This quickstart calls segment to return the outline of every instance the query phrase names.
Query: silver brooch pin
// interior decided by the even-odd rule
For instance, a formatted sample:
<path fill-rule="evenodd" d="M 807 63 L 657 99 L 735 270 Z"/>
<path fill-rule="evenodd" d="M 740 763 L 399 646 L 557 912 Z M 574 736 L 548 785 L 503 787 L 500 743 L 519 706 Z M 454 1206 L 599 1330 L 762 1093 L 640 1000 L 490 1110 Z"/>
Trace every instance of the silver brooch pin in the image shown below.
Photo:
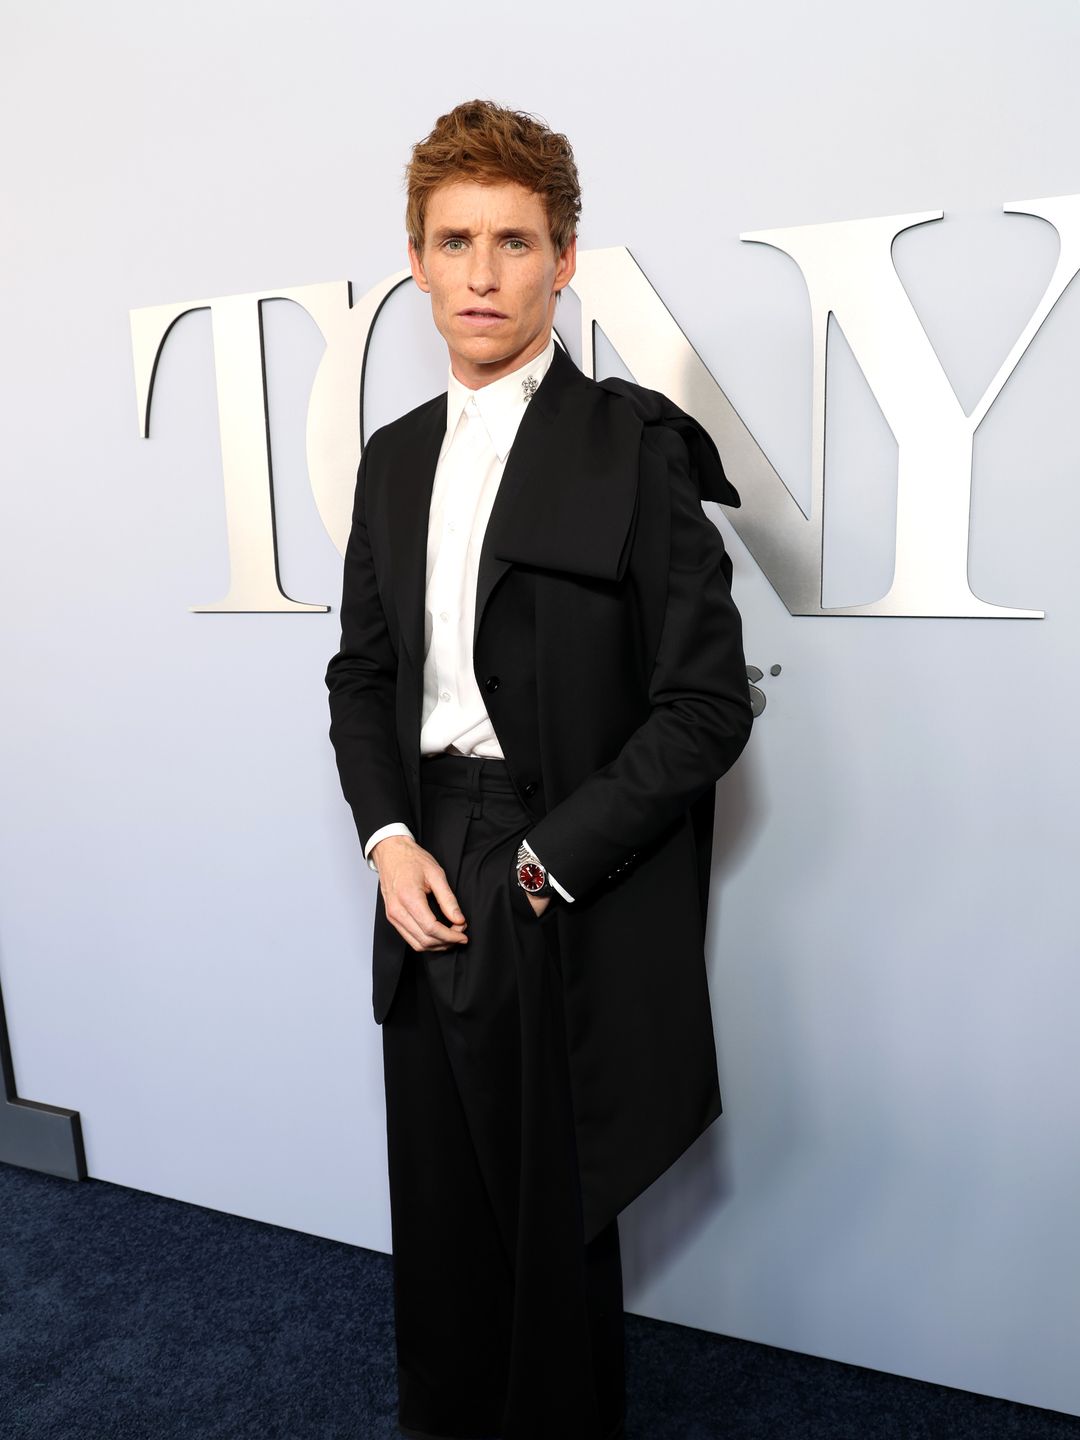
<path fill-rule="evenodd" d="M 528 402 L 535 393 L 538 388 L 539 383 L 533 374 L 522 379 L 522 386 L 524 394 L 524 402 Z"/>

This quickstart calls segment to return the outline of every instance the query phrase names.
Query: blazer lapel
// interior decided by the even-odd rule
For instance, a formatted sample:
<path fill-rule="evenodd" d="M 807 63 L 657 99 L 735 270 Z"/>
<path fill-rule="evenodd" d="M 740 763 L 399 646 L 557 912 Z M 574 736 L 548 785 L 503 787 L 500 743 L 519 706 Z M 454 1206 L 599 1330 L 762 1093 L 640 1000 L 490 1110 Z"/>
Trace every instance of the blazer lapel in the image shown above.
<path fill-rule="evenodd" d="M 435 473 L 446 426 L 446 396 L 445 392 L 418 408 L 415 424 L 401 427 L 398 452 L 388 479 L 387 505 L 394 594 L 402 641 L 418 674 L 422 675 L 424 652 L 424 612 L 428 514 Z"/>
<path fill-rule="evenodd" d="M 610 580 L 621 577 L 637 493 L 639 447 L 643 421 L 628 405 L 613 404 L 604 389 L 584 376 L 557 342 L 551 364 L 521 420 L 490 515 L 479 560 L 473 639 L 475 643 L 487 602 L 502 575 L 513 563 Z"/>
<path fill-rule="evenodd" d="M 609 580 L 621 577 L 637 493 L 641 416 L 582 374 L 557 342 L 552 361 L 519 425 L 491 511 L 479 559 L 473 638 L 475 644 L 485 607 L 500 578 L 513 563 Z M 397 451 L 388 478 L 387 504 L 394 593 L 402 641 L 418 676 L 422 676 L 428 515 L 436 467 L 445 432 L 446 392 L 417 408 L 414 424 L 400 426 Z"/>

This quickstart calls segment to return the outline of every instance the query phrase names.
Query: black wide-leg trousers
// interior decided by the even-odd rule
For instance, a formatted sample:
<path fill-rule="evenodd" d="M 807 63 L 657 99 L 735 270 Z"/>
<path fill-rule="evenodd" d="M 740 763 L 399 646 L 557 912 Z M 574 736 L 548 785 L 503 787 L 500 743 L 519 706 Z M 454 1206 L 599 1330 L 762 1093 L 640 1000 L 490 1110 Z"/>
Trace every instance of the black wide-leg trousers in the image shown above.
<path fill-rule="evenodd" d="M 399 1430 L 418 1440 L 622 1440 L 625 1405 L 622 1274 L 616 1218 L 586 1246 L 571 1106 L 559 953 L 550 907 L 539 918 L 511 876 L 516 851 L 531 822 L 502 761 L 444 753 L 422 760 L 422 844 L 440 861 L 467 921 L 468 943 L 441 952 L 407 951 L 396 994 L 382 1025 L 392 1231 L 395 1320 L 399 1391 Z"/>

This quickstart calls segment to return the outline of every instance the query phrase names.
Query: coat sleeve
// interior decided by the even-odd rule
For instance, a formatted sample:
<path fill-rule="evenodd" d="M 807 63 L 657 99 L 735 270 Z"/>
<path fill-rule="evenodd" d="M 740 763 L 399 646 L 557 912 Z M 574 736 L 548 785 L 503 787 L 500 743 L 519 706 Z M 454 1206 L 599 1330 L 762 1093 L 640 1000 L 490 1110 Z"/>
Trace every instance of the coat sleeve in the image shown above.
<path fill-rule="evenodd" d="M 331 722 L 329 731 L 344 795 L 351 808 L 362 846 L 379 828 L 394 822 L 409 823 L 411 811 L 396 735 L 395 708 L 397 660 L 378 588 L 368 528 L 367 473 L 374 435 L 364 449 L 358 470 L 350 534 L 344 561 L 341 609 L 341 640 L 338 652 L 330 659 L 326 674 Z"/>
<path fill-rule="evenodd" d="M 685 442 L 670 426 L 647 426 L 643 440 L 666 473 L 670 507 L 670 539 L 665 610 L 648 688 L 649 712 L 611 761 L 592 773 L 530 829 L 530 846 L 574 896 L 581 898 L 612 875 L 683 812 L 734 763 L 748 740 L 753 719 L 742 641 L 741 618 L 730 593 L 731 563 L 719 531 L 702 509 L 700 491 Z"/>

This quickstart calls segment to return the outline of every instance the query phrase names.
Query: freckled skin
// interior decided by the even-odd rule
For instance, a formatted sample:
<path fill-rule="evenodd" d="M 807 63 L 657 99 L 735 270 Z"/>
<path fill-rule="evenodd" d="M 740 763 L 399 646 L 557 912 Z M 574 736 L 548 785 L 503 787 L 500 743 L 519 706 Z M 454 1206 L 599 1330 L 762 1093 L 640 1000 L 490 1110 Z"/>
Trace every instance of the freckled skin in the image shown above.
<path fill-rule="evenodd" d="M 550 336 L 558 292 L 572 279 L 576 265 L 576 238 L 560 254 L 556 254 L 540 197 L 514 182 L 487 185 L 465 180 L 442 184 L 430 196 L 426 210 L 424 248 L 419 254 L 410 239 L 408 250 L 413 277 L 420 288 L 431 295 L 433 321 L 447 344 L 454 375 L 469 388 L 480 388 L 517 368 L 544 350 Z M 476 327 L 459 313 L 477 307 L 498 310 L 505 318 Z"/>

